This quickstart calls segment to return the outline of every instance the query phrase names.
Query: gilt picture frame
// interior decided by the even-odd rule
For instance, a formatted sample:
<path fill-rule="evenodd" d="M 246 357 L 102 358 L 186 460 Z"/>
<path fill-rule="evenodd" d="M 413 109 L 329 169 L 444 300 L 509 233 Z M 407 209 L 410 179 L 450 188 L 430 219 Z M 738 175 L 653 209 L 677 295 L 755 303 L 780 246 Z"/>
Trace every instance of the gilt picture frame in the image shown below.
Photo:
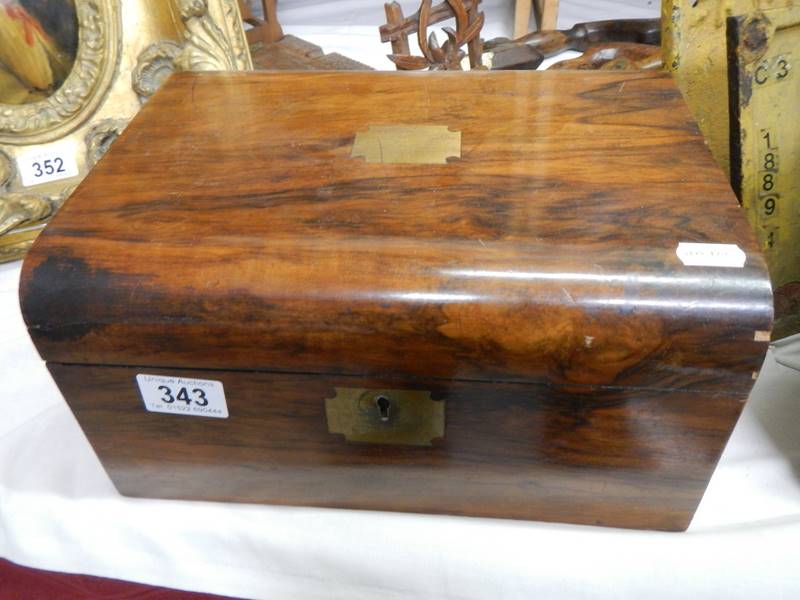
<path fill-rule="evenodd" d="M 186 70 L 250 70 L 252 63 L 237 0 L 50 0 L 0 0 L 0 91 L 0 263 L 22 258 L 46 223 L 113 142 L 134 115 L 172 72 Z"/>

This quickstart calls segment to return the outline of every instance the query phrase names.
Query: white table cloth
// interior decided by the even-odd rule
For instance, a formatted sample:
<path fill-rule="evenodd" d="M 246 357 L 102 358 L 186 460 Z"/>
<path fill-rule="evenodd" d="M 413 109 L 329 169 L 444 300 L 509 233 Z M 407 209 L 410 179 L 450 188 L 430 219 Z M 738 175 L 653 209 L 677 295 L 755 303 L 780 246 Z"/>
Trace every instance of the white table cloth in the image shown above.
<path fill-rule="evenodd" d="M 797 599 L 800 593 L 800 337 L 772 349 L 688 533 L 669 534 L 529 522 L 314 509 L 131 499 L 121 497 L 114 489 L 28 338 L 19 310 L 17 291 L 20 264 L 0 265 L 0 557 L 38 568 L 89 574 L 248 598 L 279 599 L 542 599 L 661 598 Z M 377 41 L 375 24 L 382 22 L 381 2 L 362 0 L 322 3 L 309 0 L 280 0 L 285 30 L 378 67 L 390 67 L 379 55 L 389 51 Z M 657 15 L 657 2 L 582 2 L 562 0 L 561 27 L 596 18 Z M 482 6 L 491 16 L 486 37 L 509 33 L 513 3 L 487 0 Z"/>

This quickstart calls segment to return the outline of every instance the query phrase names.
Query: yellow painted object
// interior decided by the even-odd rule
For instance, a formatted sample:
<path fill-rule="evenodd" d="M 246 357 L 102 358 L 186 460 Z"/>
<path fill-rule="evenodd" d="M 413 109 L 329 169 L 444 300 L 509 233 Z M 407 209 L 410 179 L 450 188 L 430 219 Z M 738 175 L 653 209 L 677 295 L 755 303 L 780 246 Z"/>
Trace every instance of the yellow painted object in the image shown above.
<path fill-rule="evenodd" d="M 731 145 L 731 168 L 732 184 L 757 234 L 769 266 L 775 297 L 776 318 L 773 340 L 800 332 L 800 75 L 796 61 L 800 58 L 800 5 L 793 8 L 759 11 L 730 18 L 728 24 L 728 42 L 730 51 Z"/>
<path fill-rule="evenodd" d="M 662 40 L 665 68 L 672 72 L 716 160 L 726 173 L 730 173 L 728 96 L 726 38 L 726 21 L 728 17 L 751 13 L 759 9 L 782 8 L 792 6 L 792 0 L 662 0 Z"/>

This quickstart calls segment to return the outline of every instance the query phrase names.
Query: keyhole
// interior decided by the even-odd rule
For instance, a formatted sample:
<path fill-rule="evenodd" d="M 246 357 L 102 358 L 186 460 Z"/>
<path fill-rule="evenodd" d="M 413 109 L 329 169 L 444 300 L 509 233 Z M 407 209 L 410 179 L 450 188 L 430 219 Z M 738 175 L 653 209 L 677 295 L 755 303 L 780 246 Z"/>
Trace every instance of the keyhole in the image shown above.
<path fill-rule="evenodd" d="M 386 422 L 388 421 L 390 417 L 389 413 L 391 405 L 391 400 L 384 396 L 379 396 L 375 398 L 375 402 L 378 409 L 381 421 Z"/>

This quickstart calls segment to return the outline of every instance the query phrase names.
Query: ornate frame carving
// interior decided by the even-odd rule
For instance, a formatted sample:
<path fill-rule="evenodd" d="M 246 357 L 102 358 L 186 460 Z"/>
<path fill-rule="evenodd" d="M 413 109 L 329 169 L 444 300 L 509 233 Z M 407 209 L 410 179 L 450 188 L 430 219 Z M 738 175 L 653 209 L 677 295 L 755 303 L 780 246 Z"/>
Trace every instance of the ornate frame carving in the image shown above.
<path fill-rule="evenodd" d="M 45 100 L 23 105 L 0 104 L 0 263 L 21 258 L 49 219 L 122 131 L 141 105 L 153 94 L 168 75 L 177 70 L 249 70 L 252 64 L 237 0 L 124 0 L 75 0 L 79 26 L 79 45 L 72 71 L 59 89 Z M 70 139 L 75 145 L 79 176 L 25 188 L 22 184 L 16 162 L 18 157 L 32 150 L 47 150 L 48 144 Z"/>
<path fill-rule="evenodd" d="M 81 120 L 94 111 L 110 85 L 119 60 L 121 40 L 119 6 L 116 2 L 105 0 L 76 0 L 75 4 L 81 36 L 77 54 L 72 71 L 64 83 L 52 96 L 39 102 L 21 105 L 0 105 L 0 144 L 26 144 L 46 142 L 62 137 L 81 124 Z"/>

